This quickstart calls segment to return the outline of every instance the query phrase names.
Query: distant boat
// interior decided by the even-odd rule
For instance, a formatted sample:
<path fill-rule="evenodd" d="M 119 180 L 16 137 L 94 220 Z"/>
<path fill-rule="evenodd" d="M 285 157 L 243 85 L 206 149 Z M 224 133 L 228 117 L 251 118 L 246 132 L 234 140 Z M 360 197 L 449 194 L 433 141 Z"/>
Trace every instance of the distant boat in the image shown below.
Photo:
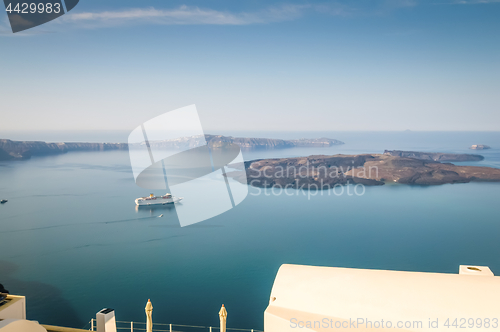
<path fill-rule="evenodd" d="M 162 214 L 157 217 L 163 217 L 163 214 Z"/>
<path fill-rule="evenodd" d="M 469 148 L 475 150 L 480 150 L 491 149 L 491 147 L 487 145 L 477 144 L 475 145 L 473 145 Z"/>
<path fill-rule="evenodd" d="M 183 199 L 182 197 L 176 197 L 168 193 L 162 196 L 155 196 L 152 194 L 149 195 L 151 196 L 138 198 L 135 201 L 136 205 L 160 205 L 171 204 L 176 203 Z"/>
<path fill-rule="evenodd" d="M 3 204 L 9 201 L 5 199 L 1 199 L 3 200 L 0 200 L 0 203 Z"/>

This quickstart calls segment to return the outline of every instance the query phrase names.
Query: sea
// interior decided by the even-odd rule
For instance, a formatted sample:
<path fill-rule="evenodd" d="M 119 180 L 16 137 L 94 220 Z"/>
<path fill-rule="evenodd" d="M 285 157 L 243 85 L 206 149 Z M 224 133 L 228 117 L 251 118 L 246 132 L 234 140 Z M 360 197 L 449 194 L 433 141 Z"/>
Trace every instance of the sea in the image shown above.
<path fill-rule="evenodd" d="M 137 209 L 133 199 L 151 193 L 135 184 L 127 151 L 77 152 L 0 163 L 0 198 L 9 200 L 0 206 L 0 283 L 13 294 L 26 295 L 27 318 L 47 324 L 89 329 L 90 321 L 102 308 L 114 308 L 118 321 L 145 322 L 144 308 L 149 298 L 153 304 L 153 322 L 201 326 L 219 326 L 219 308 L 224 304 L 228 313 L 228 327 L 263 330 L 263 317 L 276 273 L 282 264 L 294 264 L 371 269 L 457 273 L 460 264 L 489 266 L 494 273 L 500 275 L 500 183 L 473 183 L 432 186 L 388 185 L 366 188 L 362 195 L 334 194 L 330 191 L 308 192 L 297 190 L 287 194 L 251 187 L 245 200 L 229 211 L 205 221 L 181 228 L 175 211 L 183 205 Z M 227 132 L 217 134 L 245 137 L 261 137 L 289 139 L 327 137 L 341 140 L 346 144 L 322 148 L 299 148 L 243 151 L 244 160 L 315 155 L 382 153 L 385 149 L 458 153 L 476 153 L 485 156 L 484 161 L 458 164 L 500 168 L 500 132 Z M 2 132 L 1 138 L 20 140 L 106 142 L 127 142 L 127 132 Z M 478 151 L 468 150 L 472 144 L 489 144 L 493 149 Z"/>

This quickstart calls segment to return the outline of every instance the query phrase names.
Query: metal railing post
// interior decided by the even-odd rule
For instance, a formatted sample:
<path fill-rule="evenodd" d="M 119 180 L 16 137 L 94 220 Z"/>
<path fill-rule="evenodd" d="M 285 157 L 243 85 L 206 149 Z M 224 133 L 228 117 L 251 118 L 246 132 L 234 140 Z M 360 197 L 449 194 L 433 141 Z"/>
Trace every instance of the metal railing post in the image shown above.
<path fill-rule="evenodd" d="M 172 324 L 169 324 L 169 328 L 170 332 L 172 332 Z"/>
<path fill-rule="evenodd" d="M 209 332 L 212 332 L 212 327 L 210 325 L 209 330 Z"/>
<path fill-rule="evenodd" d="M 133 332 L 133 323 L 131 320 L 130 324 L 131 332 Z"/>
<path fill-rule="evenodd" d="M 90 330 L 93 331 L 94 331 L 94 320 L 92 317 L 90 324 L 91 322 L 91 326 Z"/>

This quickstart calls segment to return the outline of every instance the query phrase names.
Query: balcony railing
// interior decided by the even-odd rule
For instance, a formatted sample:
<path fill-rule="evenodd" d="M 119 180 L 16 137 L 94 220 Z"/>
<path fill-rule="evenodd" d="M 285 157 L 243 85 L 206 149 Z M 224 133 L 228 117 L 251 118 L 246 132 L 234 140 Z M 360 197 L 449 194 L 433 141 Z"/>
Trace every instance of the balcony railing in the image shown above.
<path fill-rule="evenodd" d="M 198 332 L 202 331 L 207 332 L 219 332 L 220 327 L 214 326 L 200 326 L 188 325 L 174 324 L 154 323 L 152 332 Z M 136 322 L 116 321 L 117 329 L 119 331 L 128 331 L 133 332 L 146 331 L 146 322 Z M 227 331 L 230 331 L 263 332 L 264 331 L 253 329 L 245 329 L 225 327 Z M 96 331 L 96 320 L 91 318 L 90 325 L 90 331 Z"/>

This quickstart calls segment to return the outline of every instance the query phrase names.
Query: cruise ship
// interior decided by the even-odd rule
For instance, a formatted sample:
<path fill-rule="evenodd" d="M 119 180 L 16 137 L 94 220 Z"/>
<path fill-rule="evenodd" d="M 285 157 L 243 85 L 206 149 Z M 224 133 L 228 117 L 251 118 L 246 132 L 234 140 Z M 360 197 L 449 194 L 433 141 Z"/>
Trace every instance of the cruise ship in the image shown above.
<path fill-rule="evenodd" d="M 135 200 L 136 205 L 160 205 L 171 204 L 176 203 L 182 200 L 182 197 L 176 197 L 168 193 L 162 196 L 155 196 L 151 194 L 147 197 L 142 197 Z"/>

